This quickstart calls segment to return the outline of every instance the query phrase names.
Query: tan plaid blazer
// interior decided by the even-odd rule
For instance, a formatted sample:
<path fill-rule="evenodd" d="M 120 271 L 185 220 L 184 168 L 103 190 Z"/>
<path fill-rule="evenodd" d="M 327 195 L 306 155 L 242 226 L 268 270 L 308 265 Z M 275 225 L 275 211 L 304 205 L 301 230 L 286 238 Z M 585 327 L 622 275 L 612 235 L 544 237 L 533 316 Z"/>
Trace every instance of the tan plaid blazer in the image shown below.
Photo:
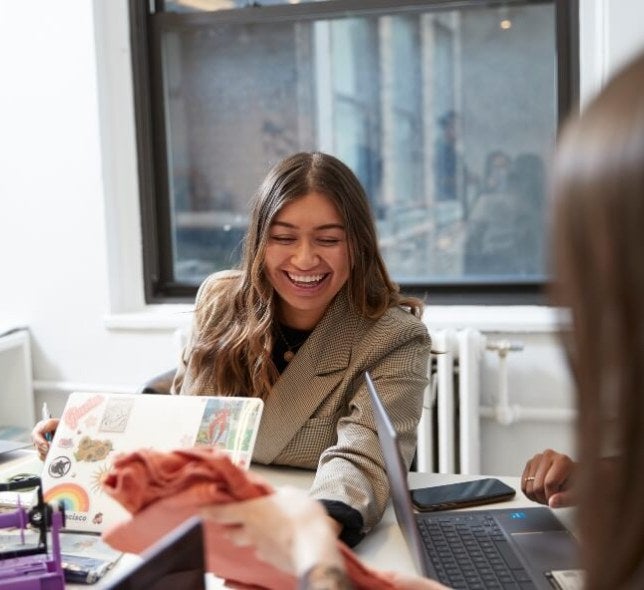
<path fill-rule="evenodd" d="M 363 518 L 366 532 L 380 520 L 389 497 L 389 487 L 370 403 L 363 376 L 365 371 L 369 371 L 398 432 L 405 461 L 410 465 L 416 446 L 416 431 L 421 411 L 423 390 L 428 385 L 427 370 L 431 339 L 423 322 L 401 308 L 391 308 L 378 320 L 364 318 L 351 311 L 344 289 L 337 296 L 318 325 L 279 378 L 266 402 L 253 456 L 253 462 L 317 469 L 311 493 L 314 498 L 340 501 L 358 510 Z M 190 372 L 190 343 L 182 354 L 173 390 L 183 394 L 217 395 L 215 391 Z M 194 325 L 193 337 L 201 327 Z"/>

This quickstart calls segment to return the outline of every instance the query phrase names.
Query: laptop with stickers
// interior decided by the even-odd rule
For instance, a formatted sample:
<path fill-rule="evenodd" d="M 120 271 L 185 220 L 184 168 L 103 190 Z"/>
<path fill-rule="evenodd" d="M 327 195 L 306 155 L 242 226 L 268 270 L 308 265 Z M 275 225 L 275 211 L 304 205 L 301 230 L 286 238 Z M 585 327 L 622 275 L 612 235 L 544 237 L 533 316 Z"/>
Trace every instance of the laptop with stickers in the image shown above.
<path fill-rule="evenodd" d="M 101 478 L 109 471 L 116 456 L 143 448 L 152 448 L 166 451 L 203 445 L 217 447 L 226 451 L 234 462 L 245 469 L 249 467 L 263 409 L 263 401 L 256 398 L 168 395 L 118 394 L 74 392 L 69 396 L 42 470 L 42 481 L 45 500 L 50 503 L 63 502 L 66 514 L 66 530 L 93 532 L 101 532 L 107 527 L 126 518 L 128 514 L 122 506 L 101 490 Z"/>

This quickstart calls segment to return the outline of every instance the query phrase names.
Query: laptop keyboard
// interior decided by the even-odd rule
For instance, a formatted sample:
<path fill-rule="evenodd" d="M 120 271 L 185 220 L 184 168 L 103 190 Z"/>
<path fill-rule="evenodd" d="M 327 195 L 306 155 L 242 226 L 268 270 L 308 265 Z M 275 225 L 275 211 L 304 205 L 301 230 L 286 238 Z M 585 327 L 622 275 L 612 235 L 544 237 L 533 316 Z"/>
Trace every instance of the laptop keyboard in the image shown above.
<path fill-rule="evenodd" d="M 439 581 L 455 589 L 472 590 L 514 589 L 519 590 L 537 589 L 527 572 L 518 559 L 494 519 L 484 514 L 479 515 L 474 512 L 466 514 L 443 516 L 432 515 L 431 519 L 417 518 L 418 526 L 431 562 L 435 569 Z"/>

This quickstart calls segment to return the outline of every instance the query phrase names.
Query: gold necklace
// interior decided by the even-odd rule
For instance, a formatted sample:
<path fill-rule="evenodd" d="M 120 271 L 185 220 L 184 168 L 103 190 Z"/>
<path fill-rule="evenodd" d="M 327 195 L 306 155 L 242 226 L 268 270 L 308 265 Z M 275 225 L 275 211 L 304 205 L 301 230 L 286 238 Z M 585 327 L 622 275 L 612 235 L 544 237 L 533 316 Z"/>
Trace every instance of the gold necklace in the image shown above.
<path fill-rule="evenodd" d="M 283 355 L 283 358 L 286 363 L 288 363 L 292 360 L 299 349 L 308 337 L 308 335 L 300 342 L 292 345 L 289 343 L 284 334 L 279 323 L 276 320 L 275 324 L 277 331 L 278 335 L 284 344 L 287 348 Z"/>

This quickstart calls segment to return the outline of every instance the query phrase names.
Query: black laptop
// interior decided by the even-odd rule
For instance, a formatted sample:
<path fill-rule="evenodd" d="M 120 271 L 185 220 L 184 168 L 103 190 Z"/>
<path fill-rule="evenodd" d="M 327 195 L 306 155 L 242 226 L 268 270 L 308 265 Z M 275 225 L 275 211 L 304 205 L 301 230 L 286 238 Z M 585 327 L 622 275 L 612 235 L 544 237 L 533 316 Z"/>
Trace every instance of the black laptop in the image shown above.
<path fill-rule="evenodd" d="M 141 555 L 143 561 L 122 572 L 103 587 L 110 590 L 206 590 L 206 575 L 202 521 L 197 517 L 192 517 L 162 538 Z"/>
<path fill-rule="evenodd" d="M 365 373 L 366 384 L 371 398 L 386 469 L 390 482 L 392 499 L 396 517 L 419 573 L 439 581 L 452 588 L 470 590 L 512 589 L 566 590 L 580 588 L 583 576 L 579 568 L 577 541 L 548 507 L 538 506 L 528 508 L 457 510 L 423 513 L 414 513 L 407 483 L 407 472 L 400 453 L 396 432 L 379 397 L 370 375 Z"/>

